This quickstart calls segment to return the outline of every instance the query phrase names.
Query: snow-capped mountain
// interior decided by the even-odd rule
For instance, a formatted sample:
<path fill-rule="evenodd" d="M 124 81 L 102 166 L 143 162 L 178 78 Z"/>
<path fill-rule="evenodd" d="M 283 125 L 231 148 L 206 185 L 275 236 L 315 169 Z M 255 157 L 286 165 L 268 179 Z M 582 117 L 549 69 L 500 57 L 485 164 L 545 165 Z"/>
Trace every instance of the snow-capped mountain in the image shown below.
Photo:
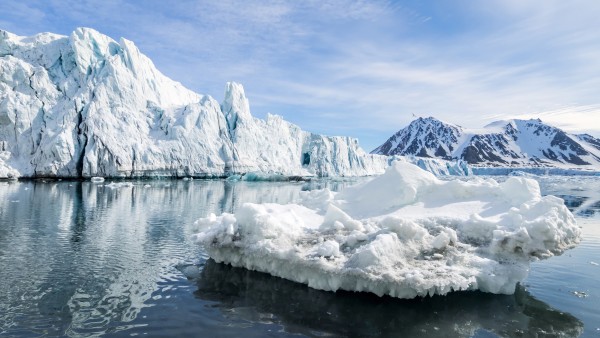
<path fill-rule="evenodd" d="M 143 55 L 131 41 L 121 38 L 118 42 L 92 29 L 78 28 L 69 36 L 44 33 L 29 37 L 22 37 L 0 30 L 0 177 L 80 177 L 103 176 L 128 177 L 151 176 L 216 176 L 253 171 L 280 173 L 286 175 L 365 175 L 381 173 L 387 165 L 386 157 L 367 154 L 359 147 L 357 140 L 347 137 L 330 137 L 307 132 L 277 116 L 269 115 L 265 121 L 252 117 L 242 85 L 228 82 L 224 100 L 221 104 L 211 97 L 195 93 L 160 73 L 149 58 Z"/>
<path fill-rule="evenodd" d="M 506 120 L 494 122 L 481 129 L 467 129 L 429 117 L 427 118 L 418 118 L 392 136 L 384 143 L 373 151 L 372 154 L 390 155 L 413 155 L 423 157 L 440 158 L 448 160 L 463 160 L 471 165 L 481 167 L 549 167 L 600 170 L 600 140 L 586 134 L 582 135 L 569 134 L 558 128 L 545 124 L 540 119 L 524 120 Z"/>

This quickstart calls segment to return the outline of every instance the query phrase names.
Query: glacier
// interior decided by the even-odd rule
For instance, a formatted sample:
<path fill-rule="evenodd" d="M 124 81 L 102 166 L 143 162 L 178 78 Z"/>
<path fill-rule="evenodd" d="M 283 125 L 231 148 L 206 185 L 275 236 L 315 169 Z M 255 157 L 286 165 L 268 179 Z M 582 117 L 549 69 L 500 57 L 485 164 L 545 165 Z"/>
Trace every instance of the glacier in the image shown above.
<path fill-rule="evenodd" d="M 267 175 L 306 176 L 360 176 L 381 174 L 388 164 L 387 157 L 365 153 L 353 137 L 325 136 L 308 132 L 276 115 L 270 115 L 264 120 L 253 117 L 242 85 L 232 82 L 227 84 L 224 100 L 220 103 L 208 95 L 197 94 L 160 73 L 151 61 L 131 41 L 121 38 L 118 42 L 90 28 L 78 28 L 69 37 L 45 32 L 28 38 L 0 30 L 0 178 L 43 177 L 219 177 L 251 172 Z"/>
<path fill-rule="evenodd" d="M 361 291 L 401 298 L 411 298 L 463 290 L 479 290 L 492 293 L 513 294 L 517 284 L 527 276 L 531 261 L 549 258 L 575 246 L 580 241 L 581 231 L 562 199 L 552 196 L 541 196 L 538 182 L 530 178 L 513 176 L 500 183 L 492 179 L 476 177 L 470 180 L 440 180 L 430 173 L 406 161 L 395 161 L 384 174 L 336 193 L 326 189 L 303 192 L 299 202 L 290 204 L 245 203 L 233 213 L 212 214 L 195 222 L 198 232 L 196 239 L 215 261 L 262 272 L 308 285 L 313 288 L 332 291 L 340 290 Z"/>

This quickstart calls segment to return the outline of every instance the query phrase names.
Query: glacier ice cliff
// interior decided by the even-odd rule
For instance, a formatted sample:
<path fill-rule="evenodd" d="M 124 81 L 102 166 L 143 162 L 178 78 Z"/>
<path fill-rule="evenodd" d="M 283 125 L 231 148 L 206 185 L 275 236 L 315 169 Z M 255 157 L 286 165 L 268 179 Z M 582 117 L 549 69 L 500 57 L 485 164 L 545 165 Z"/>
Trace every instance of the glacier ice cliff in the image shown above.
<path fill-rule="evenodd" d="M 191 91 L 160 73 L 149 58 L 142 54 L 132 42 L 122 38 L 118 42 L 92 29 L 79 27 L 69 36 L 44 33 L 29 37 L 22 37 L 0 30 L 0 177 L 127 177 L 182 176 L 211 177 L 252 172 L 307 176 L 349 176 L 381 174 L 387 165 L 387 157 L 365 153 L 354 138 L 347 137 L 330 137 L 307 132 L 275 115 L 270 115 L 264 120 L 252 117 L 242 85 L 228 82 L 223 103 Z"/>

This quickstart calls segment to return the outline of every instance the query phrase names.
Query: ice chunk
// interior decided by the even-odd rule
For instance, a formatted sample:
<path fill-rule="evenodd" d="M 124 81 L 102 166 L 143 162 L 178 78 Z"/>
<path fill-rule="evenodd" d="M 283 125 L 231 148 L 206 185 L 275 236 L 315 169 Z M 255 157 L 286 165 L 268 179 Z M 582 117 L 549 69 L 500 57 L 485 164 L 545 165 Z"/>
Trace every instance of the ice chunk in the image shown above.
<path fill-rule="evenodd" d="M 108 184 L 103 185 L 106 187 L 111 189 L 115 189 L 127 187 L 133 187 L 133 183 L 129 182 L 112 182 Z"/>
<path fill-rule="evenodd" d="M 215 261 L 264 272 L 308 285 L 316 289 L 363 291 L 402 298 L 447 293 L 454 290 L 479 290 L 487 292 L 509 294 L 514 292 L 517 283 L 527 276 L 530 261 L 557 255 L 579 243 L 580 230 L 562 200 L 553 196 L 541 197 L 538 182 L 528 178 L 514 177 L 501 184 L 491 179 L 468 181 L 442 181 L 410 163 L 396 162 L 381 176 L 336 194 L 326 190 L 303 193 L 301 204 L 245 204 L 233 214 L 214 215 L 198 221 L 202 231 L 196 237 Z"/>
<path fill-rule="evenodd" d="M 385 175 L 378 176 L 371 181 L 348 188 L 338 194 L 337 199 L 340 200 L 345 209 L 351 210 L 353 215 L 361 217 L 365 217 L 384 214 L 404 205 L 411 204 L 416 201 L 418 193 L 422 194 L 424 190 L 441 183 L 434 175 L 421 169 L 417 166 L 406 163 L 400 164 L 393 165 L 386 171 Z"/>
<path fill-rule="evenodd" d="M 332 204 L 330 204 L 325 214 L 323 222 L 321 225 L 321 229 L 327 231 L 325 230 L 334 229 L 339 230 L 343 229 L 358 230 L 364 230 L 361 222 L 353 219 L 347 214 L 339 208 Z"/>
<path fill-rule="evenodd" d="M 188 279 L 197 279 L 200 275 L 201 270 L 198 266 L 190 264 L 180 264 L 182 265 L 177 265 L 176 268 Z"/>
<path fill-rule="evenodd" d="M 249 172 L 244 175 L 241 176 L 241 180 L 246 181 L 256 182 L 261 181 L 268 181 L 275 182 L 284 181 L 288 181 L 288 177 L 284 175 L 276 173 L 269 173 L 253 172 Z"/>
<path fill-rule="evenodd" d="M 329 257 L 334 257 L 340 255 L 339 244 L 337 241 L 332 240 L 328 240 L 324 242 L 317 248 L 317 254 L 318 256 Z"/>

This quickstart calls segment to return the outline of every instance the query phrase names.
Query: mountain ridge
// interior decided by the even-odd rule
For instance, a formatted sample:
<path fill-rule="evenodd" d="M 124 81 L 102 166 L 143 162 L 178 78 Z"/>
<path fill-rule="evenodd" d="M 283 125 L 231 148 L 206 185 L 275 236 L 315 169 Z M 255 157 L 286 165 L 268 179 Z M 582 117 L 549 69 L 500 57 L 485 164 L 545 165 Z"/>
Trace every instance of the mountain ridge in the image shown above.
<path fill-rule="evenodd" d="M 570 134 L 556 127 L 544 123 L 539 119 L 511 119 L 492 122 L 481 129 L 466 129 L 454 124 L 443 122 L 432 117 L 414 119 L 408 126 L 399 130 L 381 145 L 370 153 L 384 155 L 411 155 L 420 157 L 439 158 L 447 160 L 462 160 L 475 167 L 531 167 L 600 170 L 600 140 L 588 134 Z"/>

